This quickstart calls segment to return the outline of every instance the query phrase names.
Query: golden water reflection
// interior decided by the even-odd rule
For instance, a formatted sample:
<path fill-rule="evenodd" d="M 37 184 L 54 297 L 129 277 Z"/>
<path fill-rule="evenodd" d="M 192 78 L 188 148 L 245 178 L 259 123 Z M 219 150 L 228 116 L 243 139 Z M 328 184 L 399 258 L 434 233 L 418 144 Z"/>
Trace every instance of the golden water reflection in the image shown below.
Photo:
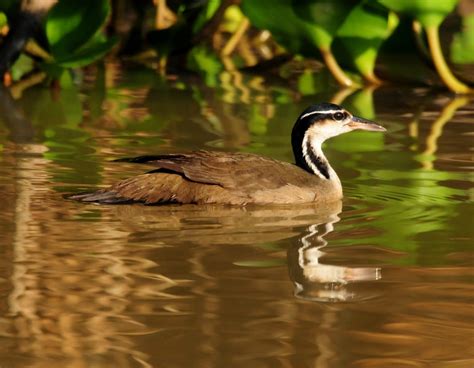
<path fill-rule="evenodd" d="M 5 344 L 0 349 L 0 359 L 15 366 L 162 366 L 265 366 L 269 362 L 293 366 L 341 367 L 404 366 L 434 366 L 433 362 L 447 361 L 458 367 L 468 367 L 472 362 L 471 330 L 466 322 L 472 315 L 468 301 L 473 289 L 462 281 L 470 272 L 465 267 L 433 268 L 404 267 L 384 266 L 394 255 L 373 247 L 366 247 L 366 266 L 358 266 L 360 260 L 344 253 L 350 250 L 333 251 L 325 238 L 338 239 L 341 204 L 324 209 L 307 206 L 296 208 L 249 208 L 180 206 L 160 207 L 128 206 L 104 207 L 65 202 L 49 191 L 34 192 L 17 210 L 28 215 L 16 224 L 7 275 L 10 286 L 2 290 L 7 300 L 3 306 L 0 333 Z M 56 203 L 47 211 L 37 203 Z M 284 269 L 286 262 L 290 272 L 290 281 Z"/>

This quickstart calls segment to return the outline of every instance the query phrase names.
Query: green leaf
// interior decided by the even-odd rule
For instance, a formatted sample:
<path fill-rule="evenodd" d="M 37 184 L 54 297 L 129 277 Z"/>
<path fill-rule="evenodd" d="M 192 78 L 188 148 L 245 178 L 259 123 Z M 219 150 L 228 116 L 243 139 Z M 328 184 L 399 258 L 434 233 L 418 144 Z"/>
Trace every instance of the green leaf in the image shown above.
<path fill-rule="evenodd" d="M 349 0 L 281 0 L 277 1 L 263 0 L 256 1 L 244 0 L 241 6 L 244 13 L 256 27 L 269 30 L 275 40 L 290 52 L 311 57 L 323 57 L 326 64 L 334 77 L 343 85 L 350 85 L 354 82 L 344 73 L 333 56 L 330 47 L 338 28 L 350 12 L 361 1 Z"/>
<path fill-rule="evenodd" d="M 193 32 L 194 34 L 200 31 L 204 26 L 213 16 L 221 4 L 222 0 L 209 0 L 202 11 L 199 14 L 194 24 L 193 25 Z"/>
<path fill-rule="evenodd" d="M 345 50 L 349 55 L 348 59 L 359 72 L 364 76 L 373 75 L 375 64 L 379 49 L 383 43 L 391 34 L 398 23 L 398 19 L 394 13 L 391 13 L 383 7 L 375 5 L 370 1 L 365 1 L 357 6 L 353 9 L 337 32 L 337 34 Z"/>
<path fill-rule="evenodd" d="M 463 27 L 462 31 L 455 34 L 453 40 L 450 51 L 451 59 L 454 63 L 467 64 L 474 63 L 474 14 L 464 17 L 462 21 Z"/>
<path fill-rule="evenodd" d="M 221 30 L 227 32 L 232 33 L 236 32 L 244 18 L 242 11 L 238 5 L 232 5 L 227 8 L 225 12 L 223 21 L 220 26 Z"/>
<path fill-rule="evenodd" d="M 17 81 L 21 79 L 22 76 L 32 71 L 34 67 L 34 63 L 33 59 L 28 56 L 24 54 L 20 54 L 19 58 L 14 63 L 11 68 L 11 72 L 13 80 Z"/>
<path fill-rule="evenodd" d="M 304 21 L 296 15 L 293 9 L 291 0 L 260 0 L 256 1 L 250 0 L 243 0 L 241 4 L 241 8 L 245 16 L 249 18 L 253 26 L 263 30 L 267 30 L 271 32 L 274 39 L 282 46 L 290 52 L 310 56 L 318 55 L 318 53 L 314 48 L 314 42 L 311 36 L 314 33 L 312 25 Z"/>
<path fill-rule="evenodd" d="M 352 10 L 361 1 L 349 0 L 293 0 L 292 5 L 295 12 L 306 24 L 308 29 L 311 33 L 311 38 L 318 48 L 329 48 L 335 36 L 338 29 Z"/>
<path fill-rule="evenodd" d="M 65 70 L 61 75 L 59 79 L 59 82 L 61 86 L 63 89 L 67 89 L 74 88 L 74 84 L 73 77 L 71 71 L 67 70 Z"/>
<path fill-rule="evenodd" d="M 105 0 L 84 0 L 78 1 L 60 0 L 49 12 L 46 22 L 46 33 L 51 49 L 53 56 L 58 59 L 69 57 L 74 52 L 88 43 L 99 31 L 105 23 L 110 11 L 109 1 Z"/>
<path fill-rule="evenodd" d="M 93 62 L 100 59 L 104 56 L 115 46 L 118 41 L 117 37 L 113 37 L 108 39 L 102 39 L 98 38 L 95 42 L 89 44 L 71 55 L 56 59 L 55 62 L 62 67 L 69 68 L 73 68 L 80 67 L 91 64 Z"/>
<path fill-rule="evenodd" d="M 378 0 L 378 2 L 390 9 L 397 12 L 411 17 L 419 21 L 424 27 L 435 26 L 439 26 L 446 16 L 453 11 L 460 0 Z"/>
<path fill-rule="evenodd" d="M 7 18 L 5 13 L 1 12 L 0 13 L 0 28 L 8 24 Z"/>
<path fill-rule="evenodd" d="M 46 72 L 50 78 L 55 79 L 60 79 L 65 70 L 64 68 L 53 62 L 49 62 L 47 63 L 45 62 L 40 64 L 40 68 Z"/>

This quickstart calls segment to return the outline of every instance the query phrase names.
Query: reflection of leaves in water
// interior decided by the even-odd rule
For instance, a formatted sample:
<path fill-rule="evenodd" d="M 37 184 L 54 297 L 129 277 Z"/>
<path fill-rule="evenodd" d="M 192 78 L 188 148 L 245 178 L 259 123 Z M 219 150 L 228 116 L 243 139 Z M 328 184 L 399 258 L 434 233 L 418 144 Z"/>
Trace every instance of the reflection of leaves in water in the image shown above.
<path fill-rule="evenodd" d="M 53 91 L 46 89 L 31 89 L 26 91 L 22 99 L 17 102 L 17 108 L 23 110 L 26 118 L 30 121 L 37 132 L 35 139 L 40 140 L 48 149 L 43 155 L 48 159 L 70 170 L 54 171 L 53 180 L 61 182 L 75 181 L 78 174 L 83 178 L 84 182 L 95 183 L 99 182 L 100 170 L 93 159 L 88 159 L 88 166 L 82 163 L 74 158 L 81 157 L 85 158 L 95 152 L 95 148 L 89 144 L 90 134 L 80 126 L 83 119 L 83 109 L 78 89 L 73 86 L 70 88 L 62 90 L 55 95 Z"/>
<path fill-rule="evenodd" d="M 350 135 L 342 135 L 334 139 L 327 145 L 331 145 L 331 149 L 339 150 L 345 153 L 354 153 L 352 154 L 363 152 L 379 152 L 383 151 L 384 147 L 384 142 L 385 138 L 383 133 L 365 132 L 359 131 L 361 132 L 351 132 Z M 350 167 L 347 163 L 351 162 L 350 158 L 349 160 L 345 161 L 343 165 Z M 359 164 L 361 162 L 356 162 L 352 160 L 352 165 Z"/>
<path fill-rule="evenodd" d="M 216 87 L 218 84 L 218 76 L 220 72 L 224 69 L 222 63 L 216 54 L 207 49 L 203 47 L 194 47 L 188 55 L 188 67 L 192 70 L 198 72 L 204 76 L 205 84 L 209 87 Z"/>
<path fill-rule="evenodd" d="M 305 70 L 298 78 L 298 91 L 303 95 L 308 95 L 313 96 L 318 93 L 323 92 L 327 87 L 327 77 L 325 73 L 319 72 L 317 73 L 313 71 Z"/>
<path fill-rule="evenodd" d="M 249 129 L 252 134 L 258 135 L 262 135 L 266 133 L 267 131 L 267 126 L 268 120 L 262 113 L 261 115 L 261 111 L 257 105 L 253 105 L 250 110 Z"/>
<path fill-rule="evenodd" d="M 265 259 L 261 260 L 255 260 L 239 261 L 232 263 L 235 265 L 244 267 L 263 268 L 274 267 L 278 267 L 286 264 L 286 260 L 282 259 Z"/>
<path fill-rule="evenodd" d="M 458 215 L 459 201 L 452 199 L 456 196 L 467 195 L 463 189 L 448 188 L 438 182 L 449 179 L 463 178 L 465 174 L 432 171 L 428 172 L 420 170 L 404 173 L 386 170 L 373 173 L 368 176 L 366 171 L 366 179 L 358 181 L 357 189 L 348 189 L 345 194 L 352 198 L 358 198 L 362 201 L 357 210 L 362 211 L 364 216 L 371 220 L 359 231 L 374 232 L 369 242 L 380 246 L 400 250 L 409 253 L 408 257 L 401 259 L 400 263 L 418 263 L 417 259 L 420 252 L 419 245 L 426 243 L 419 240 L 420 236 L 431 233 L 440 232 L 450 232 L 452 226 L 451 222 Z M 364 237 L 359 239 L 343 240 L 339 243 L 350 245 L 365 244 L 368 240 Z M 350 232 L 350 227 L 343 221 L 340 228 Z"/>
<path fill-rule="evenodd" d="M 436 160 L 437 142 L 442 133 L 441 126 L 452 119 L 455 111 L 466 104 L 466 99 L 459 98 L 451 101 L 442 111 L 433 123 L 426 145 L 432 156 L 419 156 L 414 153 L 394 153 L 383 152 L 384 144 L 382 140 L 378 146 L 375 142 L 376 135 L 367 135 L 367 139 L 372 141 L 369 149 L 375 148 L 381 152 L 380 162 L 384 162 L 387 168 L 372 170 L 365 160 L 365 146 L 349 135 L 335 138 L 335 147 L 342 151 L 354 153 L 350 159 L 344 161 L 344 166 L 358 172 L 359 176 L 353 183 L 357 187 L 345 186 L 345 196 L 362 200 L 359 209 L 370 221 L 361 231 L 374 233 L 370 242 L 381 246 L 408 252 L 408 256 L 399 262 L 417 264 L 424 253 L 419 246 L 426 243 L 426 239 L 437 233 L 445 233 L 444 238 L 451 232 L 455 233 L 453 226 L 457 227 L 455 219 L 459 217 L 460 198 L 466 198 L 468 194 L 465 189 L 448 186 L 441 183 L 451 181 L 467 182 L 469 178 L 466 173 L 434 170 L 432 162 Z M 406 170 L 407 162 L 412 162 L 414 158 L 428 160 L 430 170 L 418 169 Z M 340 244 L 364 244 L 368 240 L 364 238 L 347 241 L 341 240 Z M 428 261 L 443 263 L 436 256 Z M 348 226 L 345 231 L 351 231 Z M 344 228 L 345 222 L 340 227 Z M 379 139 L 385 139 L 380 135 Z"/>
<path fill-rule="evenodd" d="M 361 116 L 367 119 L 374 119 L 376 115 L 374 109 L 373 95 L 374 89 L 369 87 L 369 88 L 362 89 L 357 91 L 348 97 L 344 102 L 345 108 L 349 109 L 353 114 Z"/>

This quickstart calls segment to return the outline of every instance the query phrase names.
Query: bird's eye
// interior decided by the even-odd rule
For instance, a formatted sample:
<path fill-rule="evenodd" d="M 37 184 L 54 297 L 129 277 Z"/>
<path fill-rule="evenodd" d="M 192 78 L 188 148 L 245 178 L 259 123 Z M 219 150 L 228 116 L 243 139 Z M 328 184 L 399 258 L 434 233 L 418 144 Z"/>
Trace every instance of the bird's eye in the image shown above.
<path fill-rule="evenodd" d="M 345 115 L 345 114 L 341 112 L 338 112 L 334 114 L 333 117 L 336 121 L 340 121 L 344 119 Z"/>

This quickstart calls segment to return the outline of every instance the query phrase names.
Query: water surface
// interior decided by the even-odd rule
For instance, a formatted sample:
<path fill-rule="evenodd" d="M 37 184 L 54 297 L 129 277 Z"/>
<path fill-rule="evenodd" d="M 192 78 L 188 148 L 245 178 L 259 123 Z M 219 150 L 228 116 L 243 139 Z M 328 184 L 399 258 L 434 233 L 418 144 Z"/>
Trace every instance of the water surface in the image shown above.
<path fill-rule="evenodd" d="M 277 78 L 224 73 L 204 84 L 195 76 L 181 76 L 166 80 L 144 70 L 121 71 L 115 64 L 103 70 L 90 70 L 79 88 L 58 91 L 37 87 L 13 95 L 2 90 L 0 113 L 0 283 L 0 363 L 6 367 L 452 367 L 474 367 L 473 302 L 472 144 L 474 105 L 470 100 L 424 89 L 386 87 L 375 90 L 337 91 L 303 74 L 294 84 Z M 252 152 L 292 161 L 289 136 L 294 120 L 308 104 L 332 100 L 358 114 L 375 119 L 389 130 L 385 133 L 354 132 L 327 142 L 325 151 L 344 184 L 345 201 L 325 209 L 312 206 L 255 207 L 197 206 L 106 206 L 89 205 L 63 200 L 63 193 L 92 189 L 143 171 L 146 167 L 110 162 L 119 157 L 205 148 L 210 149 Z"/>

